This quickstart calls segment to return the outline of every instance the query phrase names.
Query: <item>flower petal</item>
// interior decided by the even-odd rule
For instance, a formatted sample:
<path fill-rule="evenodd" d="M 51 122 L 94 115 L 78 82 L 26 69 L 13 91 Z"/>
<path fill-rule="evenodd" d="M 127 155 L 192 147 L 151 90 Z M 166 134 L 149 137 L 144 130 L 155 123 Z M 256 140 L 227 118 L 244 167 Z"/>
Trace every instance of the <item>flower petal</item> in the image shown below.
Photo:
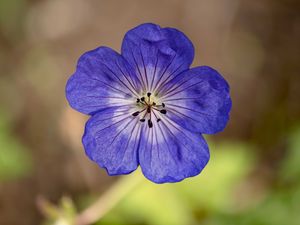
<path fill-rule="evenodd" d="M 156 183 L 177 182 L 188 177 L 195 176 L 199 174 L 205 166 L 209 160 L 209 152 L 207 144 L 201 134 L 196 134 L 183 129 L 168 119 L 163 119 L 159 122 L 153 124 L 153 128 L 150 129 L 146 126 L 143 127 L 139 152 L 139 160 L 142 171 L 147 178 Z"/>
<path fill-rule="evenodd" d="M 70 78 L 66 86 L 66 95 L 70 105 L 75 109 L 86 114 L 93 114 L 108 107 L 125 105 L 131 103 L 133 99 L 137 97 L 137 93 L 140 89 L 140 84 L 133 70 L 123 57 L 113 50 L 106 47 L 100 47 L 82 55 L 78 61 L 76 72 Z"/>
<path fill-rule="evenodd" d="M 163 87 L 163 96 L 162 100 L 165 104 L 168 111 L 167 115 L 171 120 L 176 122 L 179 125 L 191 131 L 207 134 L 212 134 L 220 131 L 224 129 L 229 119 L 229 113 L 231 109 L 231 101 L 229 91 L 229 86 L 222 76 L 215 70 L 207 66 L 200 66 L 202 67 L 197 67 L 183 73 L 179 76 L 171 81 Z"/>
<path fill-rule="evenodd" d="M 139 146 L 140 130 L 140 124 L 136 119 L 132 117 L 130 113 L 132 109 L 123 107 L 121 108 L 116 107 L 115 109 L 111 108 L 95 114 L 88 120 L 82 140 L 87 156 L 101 167 L 106 169 L 109 175 L 114 175 L 127 174 L 135 170 L 138 165 L 138 159 L 137 150 Z"/>
<path fill-rule="evenodd" d="M 143 86 L 143 89 L 152 92 L 159 92 L 160 87 L 167 81 L 181 72 L 188 69 L 194 58 L 194 48 L 190 40 L 181 32 L 173 28 L 162 28 L 158 25 L 147 23 L 134 28 L 126 33 L 122 45 L 122 54 L 133 67 L 134 67 Z"/>

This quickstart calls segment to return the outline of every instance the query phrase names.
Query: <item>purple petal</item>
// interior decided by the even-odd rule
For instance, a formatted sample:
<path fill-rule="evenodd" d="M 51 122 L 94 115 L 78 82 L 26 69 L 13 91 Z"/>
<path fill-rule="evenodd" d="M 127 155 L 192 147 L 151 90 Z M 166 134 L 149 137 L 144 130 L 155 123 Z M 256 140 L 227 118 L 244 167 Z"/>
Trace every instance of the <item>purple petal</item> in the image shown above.
<path fill-rule="evenodd" d="M 137 92 L 140 91 L 140 84 L 133 70 L 123 57 L 111 49 L 106 47 L 100 47 L 82 55 L 78 61 L 76 72 L 69 78 L 66 88 L 66 96 L 69 103 L 74 109 L 86 114 L 93 114 L 98 111 L 100 111 L 109 107 L 126 105 L 132 103 L 138 95 Z"/>
<path fill-rule="evenodd" d="M 167 81 L 181 72 L 188 69 L 194 58 L 194 49 L 192 44 L 188 38 L 181 32 L 172 28 L 162 28 L 158 25 L 147 23 L 148 24 L 143 24 L 127 32 L 123 40 L 122 47 L 122 54 L 135 69 L 145 91 L 155 92 L 159 92 L 160 87 Z"/>
<path fill-rule="evenodd" d="M 107 170 L 108 174 L 113 175 L 128 174 L 136 169 L 138 165 L 138 158 L 137 149 L 139 148 L 140 128 L 140 122 L 131 116 L 132 108 L 122 108 L 106 110 L 97 113 L 90 118 L 86 125 L 85 132 L 82 140 L 87 156 L 101 167 Z"/>
<path fill-rule="evenodd" d="M 231 107 L 231 101 L 229 93 L 229 86 L 222 76 L 215 70 L 206 66 L 200 66 L 202 67 L 197 67 L 185 72 L 164 86 L 163 91 L 163 101 L 166 105 L 166 109 L 168 109 L 168 117 L 179 125 L 191 131 L 207 134 L 212 134 L 220 131 L 224 129 L 229 119 L 229 114 Z"/>
<path fill-rule="evenodd" d="M 207 144 L 201 134 L 196 134 L 181 128 L 170 120 L 168 119 L 163 119 L 158 123 L 154 123 L 153 128 L 149 129 L 146 125 L 143 127 L 140 147 L 139 152 L 139 160 L 142 171 L 147 178 L 156 183 L 177 182 L 189 177 L 195 176 L 199 174 L 205 166 L 209 160 L 209 152 Z"/>

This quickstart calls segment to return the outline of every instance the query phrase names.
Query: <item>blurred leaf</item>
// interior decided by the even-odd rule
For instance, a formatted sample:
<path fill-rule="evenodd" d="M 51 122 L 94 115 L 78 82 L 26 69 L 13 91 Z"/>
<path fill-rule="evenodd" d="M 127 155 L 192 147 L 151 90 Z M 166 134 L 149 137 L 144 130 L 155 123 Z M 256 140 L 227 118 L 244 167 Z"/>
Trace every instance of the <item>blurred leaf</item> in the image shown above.
<path fill-rule="evenodd" d="M 215 146 L 211 143 L 211 159 L 208 165 L 200 175 L 193 178 L 187 179 L 179 183 L 158 185 L 148 181 L 144 177 L 142 183 L 133 191 L 114 209 L 103 218 L 98 224 L 112 224 L 116 225 L 129 224 L 134 224 L 171 225 L 194 224 L 196 220 L 194 213 L 199 210 L 214 211 L 214 210 L 225 211 L 232 205 L 234 186 L 244 178 L 252 167 L 254 160 L 248 145 L 232 142 L 227 142 Z M 142 176 L 140 171 L 128 176 Z"/>
<path fill-rule="evenodd" d="M 40 209 L 46 217 L 46 221 L 42 224 L 49 225 L 74 225 L 75 223 L 75 218 L 77 214 L 77 212 L 72 200 L 68 197 L 63 196 L 61 199 L 58 206 L 55 205 L 46 200 L 47 199 L 41 198 L 39 200 L 39 207 Z"/>
<path fill-rule="evenodd" d="M 209 217 L 204 225 L 229 225 L 233 224 L 254 225 L 280 225 L 284 224 L 293 225 L 300 225 L 300 184 L 299 180 L 300 174 L 300 127 L 299 127 L 293 131 L 288 138 L 288 148 L 286 157 L 283 160 L 280 168 L 278 180 L 280 185 L 275 188 L 271 186 L 267 192 L 267 196 L 255 205 L 246 209 L 239 213 L 233 214 L 218 211 Z"/>
<path fill-rule="evenodd" d="M 0 110 L 0 181 L 3 180 L 18 178 L 18 177 L 23 176 L 27 174 L 31 171 L 32 164 L 31 163 L 31 158 L 28 152 L 10 133 L 9 129 L 9 125 L 7 119 Z"/>
<path fill-rule="evenodd" d="M 289 191 L 283 189 L 275 191 L 271 191 L 268 197 L 261 202 L 257 205 L 241 213 L 235 214 L 223 214 L 218 212 L 214 214 L 208 219 L 204 225 L 230 225 L 234 224 L 253 225 L 280 225 L 284 224 L 293 225 L 300 225 L 300 213 L 299 215 L 300 207 L 300 190 L 299 188 L 295 190 Z"/>
<path fill-rule="evenodd" d="M 254 160 L 254 155 L 250 153 L 252 149 L 251 146 L 242 143 L 234 142 L 223 142 L 219 144 L 210 143 L 211 157 L 210 161 L 202 173 L 198 176 L 191 179 L 187 179 L 182 182 L 177 184 L 176 187 L 179 187 L 178 191 L 184 194 L 184 196 L 189 202 L 189 204 L 194 204 L 194 207 L 201 207 L 210 210 L 230 210 L 233 203 L 232 198 L 233 198 L 232 194 L 234 188 L 249 172 L 253 166 Z"/>
<path fill-rule="evenodd" d="M 289 147 L 287 155 L 285 159 L 283 160 L 281 169 L 280 173 L 280 177 L 285 181 L 289 180 L 290 181 L 294 180 L 295 181 L 299 182 L 300 172 L 300 127 L 297 127 L 291 134 L 288 139 L 288 143 Z"/>

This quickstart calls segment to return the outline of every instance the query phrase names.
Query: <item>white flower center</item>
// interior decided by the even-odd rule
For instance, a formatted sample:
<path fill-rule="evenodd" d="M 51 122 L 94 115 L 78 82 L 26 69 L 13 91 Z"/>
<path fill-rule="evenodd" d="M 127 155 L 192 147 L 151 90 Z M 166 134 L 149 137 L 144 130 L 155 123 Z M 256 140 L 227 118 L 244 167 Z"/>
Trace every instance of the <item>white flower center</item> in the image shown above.
<path fill-rule="evenodd" d="M 137 98 L 136 103 L 136 105 L 138 109 L 139 110 L 131 114 L 133 115 L 131 116 L 138 117 L 139 121 L 143 122 L 147 121 L 148 127 L 151 128 L 153 127 L 153 122 L 155 119 L 157 123 L 161 121 L 160 116 L 160 114 L 166 114 L 167 112 L 166 108 L 165 110 L 165 104 L 163 103 L 156 104 L 159 102 L 159 99 L 153 95 L 149 92 L 146 95 L 141 97 L 142 98 Z"/>

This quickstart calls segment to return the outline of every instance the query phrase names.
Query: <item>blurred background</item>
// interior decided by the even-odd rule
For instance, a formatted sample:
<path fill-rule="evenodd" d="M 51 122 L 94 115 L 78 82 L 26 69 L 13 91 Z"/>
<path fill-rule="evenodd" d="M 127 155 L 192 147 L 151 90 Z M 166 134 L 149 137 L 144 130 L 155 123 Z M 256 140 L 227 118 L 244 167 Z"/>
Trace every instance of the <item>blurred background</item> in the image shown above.
<path fill-rule="evenodd" d="M 234 224 L 251 225 L 300 225 L 300 219 L 300 57 L 300 2 L 296 0 L 151 0 L 130 0 L 126 1 L 108 0 L 0 0 L 0 225 L 24 225 L 47 224 L 65 225 L 73 224 L 124 225 L 230 225 Z M 233 103 L 230 122 L 224 132 L 208 137 L 211 153 L 211 161 L 200 175 L 176 184 L 156 185 L 143 178 L 140 171 L 121 177 L 111 177 L 85 156 L 81 141 L 84 124 L 87 118 L 69 107 L 65 99 L 64 90 L 67 79 L 74 71 L 78 57 L 83 53 L 100 45 L 109 46 L 119 51 L 123 36 L 127 30 L 144 22 L 151 22 L 180 29 L 193 41 L 196 51 L 194 65 L 209 65 L 220 71 L 230 84 Z"/>

